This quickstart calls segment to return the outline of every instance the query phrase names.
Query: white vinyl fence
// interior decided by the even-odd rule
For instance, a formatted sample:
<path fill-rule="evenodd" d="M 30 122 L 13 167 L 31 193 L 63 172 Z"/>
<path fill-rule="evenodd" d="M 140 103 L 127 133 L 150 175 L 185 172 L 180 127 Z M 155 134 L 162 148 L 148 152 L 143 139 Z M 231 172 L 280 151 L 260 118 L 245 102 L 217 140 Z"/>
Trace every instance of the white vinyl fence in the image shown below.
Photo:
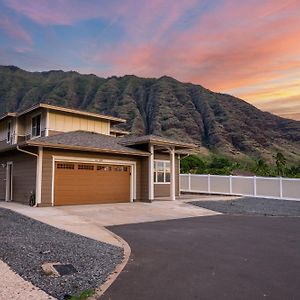
<path fill-rule="evenodd" d="M 271 198 L 276 198 L 290 200 L 300 200 L 300 179 L 293 178 L 271 177 L 261 177 L 231 176 L 209 175 L 187 174 L 180 174 L 180 190 L 184 192 L 205 193 L 212 194 L 239 195 L 256 197 Z"/>

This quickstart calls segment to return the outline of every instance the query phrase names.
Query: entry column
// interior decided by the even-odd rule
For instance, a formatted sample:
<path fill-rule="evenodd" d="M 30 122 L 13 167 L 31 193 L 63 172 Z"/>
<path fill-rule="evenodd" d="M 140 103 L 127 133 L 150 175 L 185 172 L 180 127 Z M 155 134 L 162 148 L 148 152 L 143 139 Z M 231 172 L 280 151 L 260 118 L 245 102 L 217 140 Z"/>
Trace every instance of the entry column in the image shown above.
<path fill-rule="evenodd" d="M 175 150 L 173 146 L 169 151 L 170 153 L 170 198 L 171 200 L 175 200 L 175 193 L 176 195 L 175 188 L 176 175 L 175 172 Z"/>
<path fill-rule="evenodd" d="M 149 200 L 152 201 L 154 200 L 154 146 L 150 144 L 149 147 L 150 157 L 149 155 L 148 162 L 148 188 L 149 194 L 148 192 L 149 198 Z"/>

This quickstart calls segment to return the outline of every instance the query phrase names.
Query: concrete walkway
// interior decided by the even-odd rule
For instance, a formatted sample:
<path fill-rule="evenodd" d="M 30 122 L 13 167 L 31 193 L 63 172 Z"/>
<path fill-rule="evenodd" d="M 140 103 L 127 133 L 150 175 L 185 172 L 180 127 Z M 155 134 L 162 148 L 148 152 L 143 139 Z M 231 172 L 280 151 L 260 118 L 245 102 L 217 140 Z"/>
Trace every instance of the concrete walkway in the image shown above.
<path fill-rule="evenodd" d="M 47 294 L 43 291 L 39 289 L 34 286 L 29 282 L 24 280 L 17 274 L 11 270 L 7 264 L 0 260 L 0 272 L 1 276 L 0 285 L 0 299 L 9 299 L 20 300 L 29 299 L 48 300 L 52 300 L 56 299 Z"/>

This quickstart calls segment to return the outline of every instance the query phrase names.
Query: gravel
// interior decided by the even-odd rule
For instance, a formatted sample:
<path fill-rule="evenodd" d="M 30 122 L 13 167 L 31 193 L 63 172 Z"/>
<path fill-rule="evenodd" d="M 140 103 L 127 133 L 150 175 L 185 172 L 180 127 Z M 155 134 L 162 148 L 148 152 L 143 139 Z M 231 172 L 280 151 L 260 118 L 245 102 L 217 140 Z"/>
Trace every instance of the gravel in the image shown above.
<path fill-rule="evenodd" d="M 254 215 L 273 216 L 300 216 L 300 201 L 292 201 L 276 199 L 255 198 L 251 197 L 244 197 L 239 199 L 231 200 L 222 200 L 200 201 L 193 201 L 189 203 L 197 206 L 215 211 L 227 214 Z"/>
<path fill-rule="evenodd" d="M 62 230 L 29 218 L 6 209 L 0 208 L 0 259 L 6 263 L 18 274 L 24 279 L 30 282 L 44 291 L 48 294 L 58 299 L 64 299 L 66 295 L 78 295 L 84 291 L 94 289 L 98 287 L 105 281 L 107 277 L 123 259 L 123 249 L 119 247 L 97 241 L 75 234 Z M 59 262 L 65 264 L 70 263 L 76 268 L 78 272 L 73 274 L 60 277 L 51 277 L 44 274 L 40 265 L 47 262 Z"/>

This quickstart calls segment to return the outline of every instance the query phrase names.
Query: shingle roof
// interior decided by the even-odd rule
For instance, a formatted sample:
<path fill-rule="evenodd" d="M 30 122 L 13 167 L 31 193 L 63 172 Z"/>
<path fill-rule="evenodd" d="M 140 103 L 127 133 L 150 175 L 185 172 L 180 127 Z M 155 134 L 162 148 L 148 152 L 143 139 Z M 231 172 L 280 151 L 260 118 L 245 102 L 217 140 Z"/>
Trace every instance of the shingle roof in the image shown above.
<path fill-rule="evenodd" d="M 158 136 L 154 135 L 148 135 L 140 136 L 134 135 L 130 135 L 128 136 L 120 137 L 120 142 L 124 145 L 131 145 L 149 143 L 160 144 L 176 146 L 182 148 L 193 148 L 197 147 L 197 145 L 190 143 L 181 142 L 171 139 Z"/>
<path fill-rule="evenodd" d="M 55 135 L 46 137 L 42 137 L 27 141 L 27 145 L 45 146 L 57 148 L 81 150 L 113 153 L 128 154 L 144 156 L 148 156 L 150 154 L 147 152 L 131 148 L 121 144 L 118 138 L 112 136 L 95 133 L 91 132 L 81 131 L 73 131 L 71 132 L 62 133 Z"/>

